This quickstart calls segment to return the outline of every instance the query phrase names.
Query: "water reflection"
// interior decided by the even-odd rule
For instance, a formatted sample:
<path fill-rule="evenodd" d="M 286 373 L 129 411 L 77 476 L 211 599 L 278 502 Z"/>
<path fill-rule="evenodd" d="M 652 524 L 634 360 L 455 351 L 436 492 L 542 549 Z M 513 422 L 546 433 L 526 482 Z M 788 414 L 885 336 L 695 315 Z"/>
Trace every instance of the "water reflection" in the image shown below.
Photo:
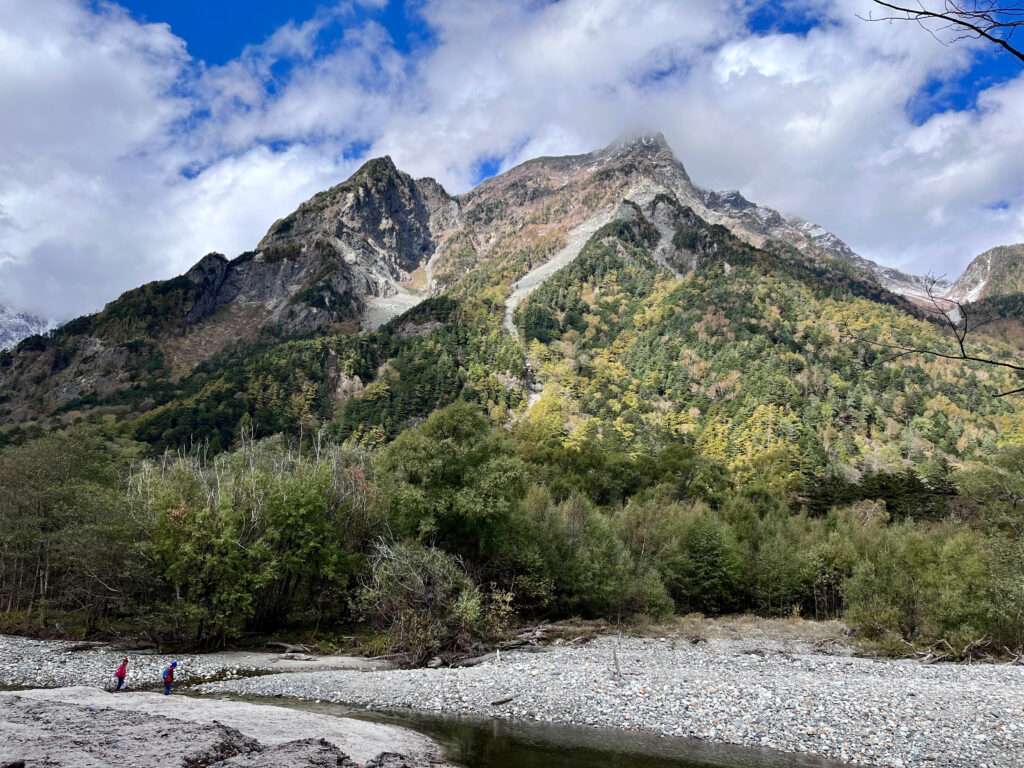
<path fill-rule="evenodd" d="M 343 705 L 276 698 L 272 700 L 248 698 L 244 700 L 405 726 L 429 736 L 441 745 L 447 759 L 467 768 L 653 768 L 836 768 L 845 764 L 813 757 L 778 753 L 764 749 L 712 744 L 700 740 L 674 737 L 665 738 L 650 733 L 473 717 L 462 717 L 404 710 L 374 712 Z"/>

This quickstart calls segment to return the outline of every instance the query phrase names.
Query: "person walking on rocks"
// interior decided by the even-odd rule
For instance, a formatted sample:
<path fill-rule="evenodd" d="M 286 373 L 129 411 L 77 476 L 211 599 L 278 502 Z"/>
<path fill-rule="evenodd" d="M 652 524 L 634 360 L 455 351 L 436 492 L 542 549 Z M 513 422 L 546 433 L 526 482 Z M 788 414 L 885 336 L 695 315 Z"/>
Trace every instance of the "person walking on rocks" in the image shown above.
<path fill-rule="evenodd" d="M 115 677 L 117 680 L 117 685 L 113 692 L 119 692 L 123 685 L 126 675 L 128 662 L 128 658 L 124 658 L 115 673 Z"/>
<path fill-rule="evenodd" d="M 168 695 L 170 694 L 174 678 L 174 671 L 177 666 L 177 662 L 172 662 L 163 672 L 163 680 L 165 688 L 164 695 Z"/>

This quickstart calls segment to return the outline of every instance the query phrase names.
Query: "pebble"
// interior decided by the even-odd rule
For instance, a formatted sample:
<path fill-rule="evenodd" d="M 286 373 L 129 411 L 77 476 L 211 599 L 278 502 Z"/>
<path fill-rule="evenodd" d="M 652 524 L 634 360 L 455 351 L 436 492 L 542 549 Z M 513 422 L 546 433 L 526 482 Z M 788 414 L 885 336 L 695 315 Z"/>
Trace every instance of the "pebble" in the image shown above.
<path fill-rule="evenodd" d="M 47 641 L 0 635 L 0 685 L 11 687 L 45 687 L 94 686 L 112 690 L 116 684 L 114 674 L 123 657 L 130 659 L 124 687 L 128 689 L 162 689 L 162 670 L 176 660 L 175 687 L 221 676 L 251 675 L 271 668 L 238 664 L 238 654 L 143 655 L 102 646 L 82 651 L 69 650 L 76 644 L 71 642 Z"/>
<path fill-rule="evenodd" d="M 895 768 L 1024 768 L 1024 667 L 1007 665 L 930 665 L 826 655 L 810 647 L 774 647 L 762 643 L 757 654 L 750 653 L 749 641 L 714 639 L 700 645 L 656 639 L 603 637 L 583 646 L 551 646 L 546 653 L 503 653 L 501 665 L 491 661 L 473 667 L 375 671 L 332 671 L 265 674 L 272 669 L 239 663 L 240 654 L 137 656 L 104 648 L 73 652 L 66 643 L 0 636 L 0 685 L 32 687 L 91 685 L 112 688 L 114 669 L 125 654 L 132 659 L 126 686 L 157 689 L 161 670 L 173 660 L 179 663 L 176 684 L 208 693 L 322 700 L 379 709 L 402 708 L 639 730 L 825 757 L 855 765 Z M 622 673 L 617 677 L 613 650 Z"/>
<path fill-rule="evenodd" d="M 1024 667 L 1005 665 L 933 665 L 824 655 L 807 646 L 795 655 L 791 649 L 771 649 L 763 655 L 751 655 L 741 641 L 715 640 L 696 646 L 681 642 L 677 648 L 659 639 L 602 638 L 581 647 L 556 646 L 543 653 L 502 653 L 502 663 L 486 662 L 470 668 L 276 674 L 198 685 L 203 692 L 316 699 L 375 708 L 403 708 L 652 731 L 668 736 L 683 736 L 802 754 L 813 754 L 850 764 L 891 768 L 1024 768 Z M 616 677 L 613 648 L 623 675 Z"/>

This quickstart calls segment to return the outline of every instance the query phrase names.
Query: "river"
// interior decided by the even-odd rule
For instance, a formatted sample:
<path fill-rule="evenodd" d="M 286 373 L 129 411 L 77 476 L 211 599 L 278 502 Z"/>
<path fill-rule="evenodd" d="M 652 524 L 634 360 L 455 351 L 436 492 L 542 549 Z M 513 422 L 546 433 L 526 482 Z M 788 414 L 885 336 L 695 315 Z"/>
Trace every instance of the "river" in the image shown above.
<path fill-rule="evenodd" d="M 816 757 L 779 753 L 770 750 L 711 743 L 695 739 L 664 737 L 650 733 L 523 721 L 444 715 L 406 710 L 380 712 L 339 704 L 285 698 L 231 697 L 236 700 L 291 708 L 343 717 L 350 717 L 403 726 L 424 734 L 441 745 L 446 759 L 466 768 L 671 768 L 835 768 L 846 764 Z"/>

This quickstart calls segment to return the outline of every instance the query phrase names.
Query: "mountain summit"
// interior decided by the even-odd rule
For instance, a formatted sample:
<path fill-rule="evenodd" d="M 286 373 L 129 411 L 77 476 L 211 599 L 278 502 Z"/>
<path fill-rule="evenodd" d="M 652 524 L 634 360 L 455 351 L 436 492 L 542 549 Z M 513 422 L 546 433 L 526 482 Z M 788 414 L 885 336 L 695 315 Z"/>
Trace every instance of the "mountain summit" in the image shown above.
<path fill-rule="evenodd" d="M 45 332 L 50 326 L 49 322 L 30 313 L 18 311 L 10 307 L 0 305 L 0 351 L 11 348 L 27 337 Z"/>
<path fill-rule="evenodd" d="M 360 338 L 387 324 L 383 339 L 432 334 L 457 306 L 475 330 L 460 330 L 463 346 L 434 361 L 435 347 L 426 355 L 442 372 L 469 349 L 501 350 L 503 396 L 489 378 L 473 385 L 507 405 L 530 387 L 520 345 L 533 339 L 560 339 L 569 327 L 581 333 L 602 289 L 593 284 L 580 294 L 587 268 L 604 277 L 611 261 L 593 256 L 600 243 L 619 241 L 626 260 L 616 268 L 645 275 L 635 290 L 668 276 L 675 281 L 718 266 L 727 273 L 735 267 L 788 275 L 788 279 L 908 309 L 895 294 L 922 292 L 924 281 L 864 260 L 826 229 L 749 201 L 739 191 L 717 192 L 697 187 L 660 133 L 625 136 L 590 154 L 532 159 L 485 181 L 464 195 L 450 195 L 432 178 L 413 179 L 386 157 L 369 160 L 346 181 L 317 194 L 271 225 L 254 249 L 233 258 L 209 253 L 182 276 L 130 290 L 96 314 L 73 320 L 47 338 L 35 337 L 0 359 L 0 384 L 6 401 L 0 412 L 0 423 L 18 424 L 36 419 L 59 419 L 98 407 L 134 414 L 161 409 L 178 387 L 198 387 L 212 365 L 246 361 L 253 351 L 298 338 Z M 293 383 L 310 398 L 323 397 L 322 412 L 334 411 L 380 373 L 377 367 L 355 375 L 354 352 L 335 350 Z M 984 284 L 1011 287 L 1012 263 L 1008 256 L 995 254 Z M 406 394 L 418 404 L 394 405 L 402 419 L 424 408 L 433 389 L 422 386 Z M 577 295 L 569 307 L 548 293 L 559 284 L 562 296 Z M 229 414 L 247 406 L 241 399 L 217 406 Z M 393 398 L 398 383 L 381 384 Z M 377 365 L 384 365 L 391 352 L 380 351 Z M 562 285 L 571 273 L 577 282 Z"/>

